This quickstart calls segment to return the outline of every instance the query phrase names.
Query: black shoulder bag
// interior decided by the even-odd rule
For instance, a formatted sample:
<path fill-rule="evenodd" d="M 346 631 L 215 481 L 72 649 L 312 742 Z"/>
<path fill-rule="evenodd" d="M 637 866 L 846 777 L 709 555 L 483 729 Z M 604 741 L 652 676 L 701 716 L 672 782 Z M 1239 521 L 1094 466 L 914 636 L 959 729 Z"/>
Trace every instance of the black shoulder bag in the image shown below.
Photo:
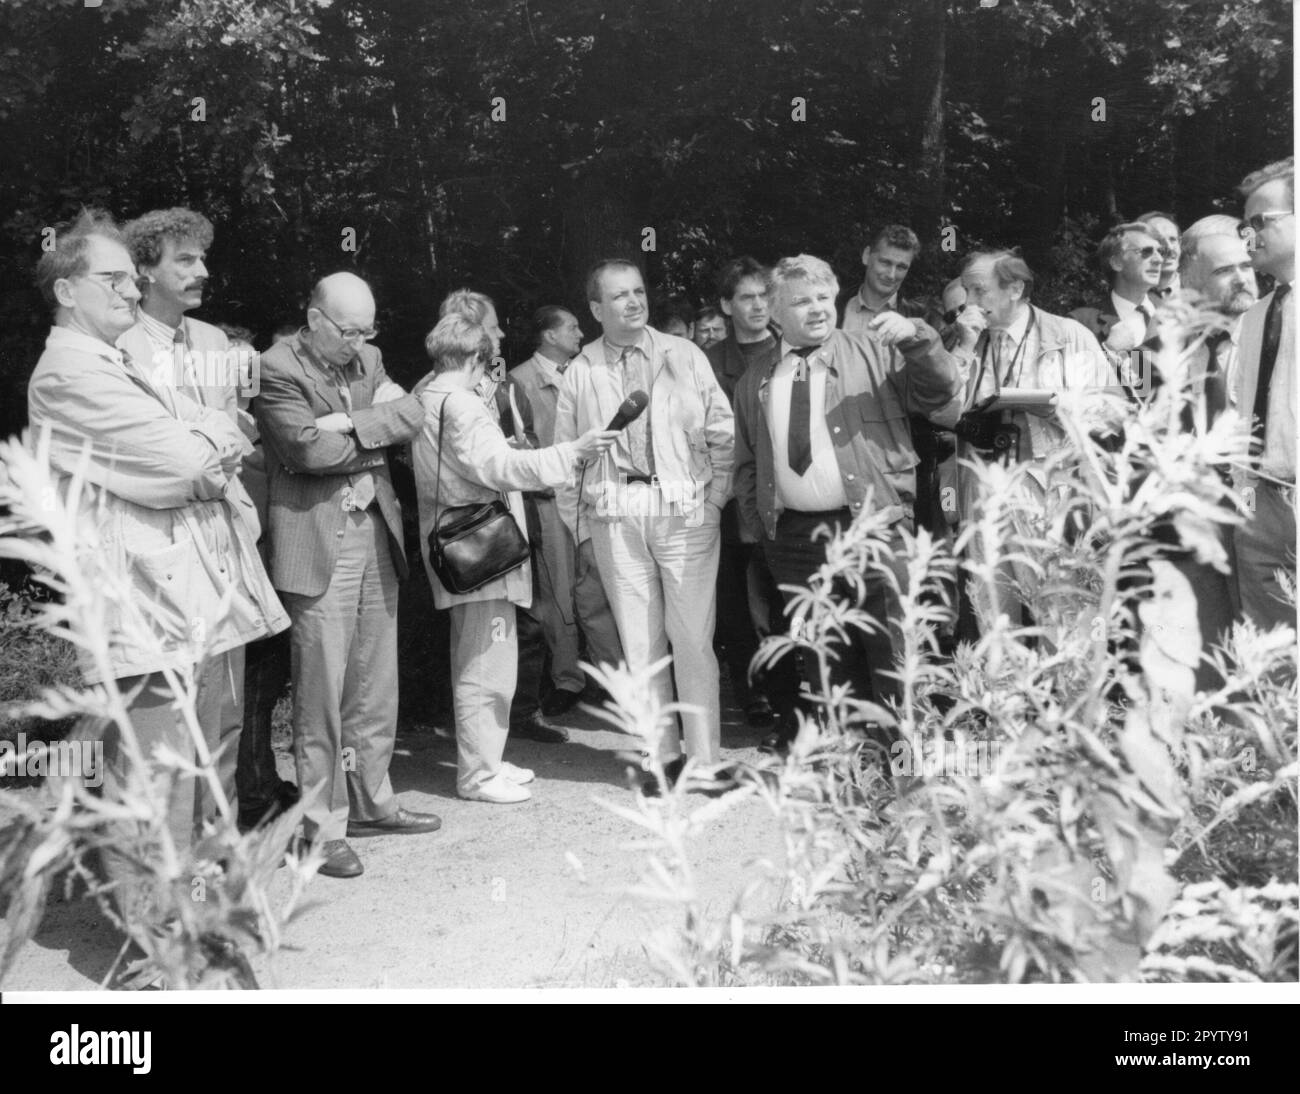
<path fill-rule="evenodd" d="M 502 494 L 490 502 L 453 507 L 439 513 L 428 538 L 431 568 L 447 590 L 455 594 L 469 594 L 529 561 L 530 549 Z M 446 397 L 439 411 L 438 474 L 434 503 L 435 511 L 439 509 Z"/>

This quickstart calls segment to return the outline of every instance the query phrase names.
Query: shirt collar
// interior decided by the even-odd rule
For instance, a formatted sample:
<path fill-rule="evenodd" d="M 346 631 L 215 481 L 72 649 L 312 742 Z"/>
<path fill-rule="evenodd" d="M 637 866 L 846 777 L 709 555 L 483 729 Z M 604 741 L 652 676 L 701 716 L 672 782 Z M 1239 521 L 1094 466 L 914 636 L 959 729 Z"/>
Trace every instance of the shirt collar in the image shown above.
<path fill-rule="evenodd" d="M 558 364 L 539 352 L 534 352 L 533 360 L 544 383 L 556 387 L 560 386 L 563 374 Z"/>
<path fill-rule="evenodd" d="M 51 328 L 46 344 L 48 347 L 69 349 L 92 354 L 105 359 L 119 366 L 125 366 L 125 357 L 118 348 L 86 334 L 65 326 L 57 325 Z"/>
<path fill-rule="evenodd" d="M 1112 291 L 1111 294 L 1111 303 L 1117 317 L 1122 320 L 1126 320 L 1136 312 L 1139 305 L 1132 302 Z M 1150 298 L 1144 298 L 1143 302 L 1145 305 Z"/>
<path fill-rule="evenodd" d="M 604 349 L 605 358 L 608 364 L 612 365 L 617 364 L 622 357 L 625 348 L 638 351 L 648 359 L 650 355 L 648 331 L 643 330 L 637 342 L 628 347 L 616 346 L 602 336 L 601 342 Z"/>
<path fill-rule="evenodd" d="M 174 328 L 152 316 L 143 309 L 137 307 L 137 320 L 144 329 L 150 340 L 160 345 L 168 346 L 173 345 L 178 328 Z"/>
<path fill-rule="evenodd" d="M 1030 309 L 1026 308 L 1021 317 L 1006 329 L 1006 333 L 1013 343 L 1019 345 L 1027 330 L 1030 329 Z"/>
<path fill-rule="evenodd" d="M 889 310 L 896 310 L 897 305 L 898 293 L 897 289 L 890 297 L 883 306 L 877 308 L 867 303 L 863 295 L 865 288 L 865 281 L 853 299 L 862 310 L 877 314 Z"/>
<path fill-rule="evenodd" d="M 808 355 L 807 361 L 819 360 L 829 362 L 830 355 L 829 342 L 821 345 Z M 795 348 L 782 337 L 779 343 L 780 353 L 778 359 L 778 363 L 787 357 L 795 353 Z"/>

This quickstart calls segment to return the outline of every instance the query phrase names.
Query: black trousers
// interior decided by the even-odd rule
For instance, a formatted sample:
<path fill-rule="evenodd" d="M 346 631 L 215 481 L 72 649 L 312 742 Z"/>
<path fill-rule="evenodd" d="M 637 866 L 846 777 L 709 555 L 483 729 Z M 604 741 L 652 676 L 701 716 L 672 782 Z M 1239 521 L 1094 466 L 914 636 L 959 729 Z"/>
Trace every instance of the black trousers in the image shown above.
<path fill-rule="evenodd" d="M 244 720 L 238 746 L 235 782 L 240 812 L 246 814 L 261 813 L 275 801 L 280 782 L 272 746 L 272 719 L 275 706 L 289 683 L 291 672 L 290 631 L 286 631 L 251 643 L 245 647 Z"/>
<path fill-rule="evenodd" d="M 867 575 L 865 596 L 858 606 L 880 622 L 890 621 L 888 627 L 873 635 L 856 628 L 850 630 L 850 642 L 836 649 L 839 659 L 829 662 L 832 684 L 847 684 L 855 696 L 884 705 L 900 697 L 900 684 L 892 675 L 899 602 L 882 575 Z M 778 585 L 807 586 L 812 576 L 826 561 L 826 539 L 814 541 L 813 535 L 819 526 L 830 525 L 835 532 L 851 523 L 853 514 L 847 509 L 814 513 L 785 510 L 778 519 L 775 538 L 765 544 L 765 555 L 773 577 Z M 816 657 L 805 656 L 803 677 L 815 695 L 821 691 L 820 672 Z M 846 582 L 835 589 L 837 596 L 853 601 L 856 594 Z M 901 559 L 894 564 L 901 577 L 906 567 Z M 892 547 L 901 552 L 901 539 L 896 536 Z M 789 613 L 790 601 L 788 597 L 786 607 Z"/>

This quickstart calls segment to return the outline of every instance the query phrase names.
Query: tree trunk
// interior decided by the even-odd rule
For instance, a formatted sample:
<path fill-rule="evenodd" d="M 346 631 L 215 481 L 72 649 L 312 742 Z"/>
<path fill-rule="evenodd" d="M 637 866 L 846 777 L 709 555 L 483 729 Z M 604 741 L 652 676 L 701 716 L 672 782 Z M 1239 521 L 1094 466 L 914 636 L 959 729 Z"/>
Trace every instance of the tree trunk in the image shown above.
<path fill-rule="evenodd" d="M 923 246 L 933 247 L 937 244 L 945 212 L 945 178 L 946 147 L 944 132 L 947 25 L 945 0 L 928 0 L 919 9 L 914 25 L 913 71 L 916 75 L 916 113 L 919 141 L 914 158 L 915 170 L 915 187 L 911 213 L 912 227 L 922 239 Z"/>

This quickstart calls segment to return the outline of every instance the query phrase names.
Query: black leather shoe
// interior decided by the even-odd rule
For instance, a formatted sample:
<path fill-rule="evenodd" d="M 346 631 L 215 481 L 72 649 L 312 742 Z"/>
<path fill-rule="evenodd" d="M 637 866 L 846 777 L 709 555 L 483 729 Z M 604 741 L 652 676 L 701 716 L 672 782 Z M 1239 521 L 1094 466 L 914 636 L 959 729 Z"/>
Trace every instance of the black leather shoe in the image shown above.
<path fill-rule="evenodd" d="M 566 689 L 555 689 L 542 701 L 540 709 L 543 716 L 548 717 L 557 717 L 570 711 L 582 698 L 581 693 L 574 692 Z"/>
<path fill-rule="evenodd" d="M 347 834 L 349 838 L 355 838 L 375 836 L 430 833 L 441 828 L 441 818 L 434 814 L 411 811 L 399 807 L 393 815 L 384 819 L 371 821 L 348 821 Z"/>
<path fill-rule="evenodd" d="M 676 785 L 686 764 L 686 756 L 679 756 L 663 764 L 664 778 L 670 788 Z M 652 773 L 643 779 L 641 787 L 643 794 L 647 797 L 657 797 L 661 795 L 660 782 Z"/>
<path fill-rule="evenodd" d="M 326 859 L 317 872 L 322 875 L 335 878 L 352 878 L 360 876 L 365 870 L 361 862 L 346 840 L 325 841 L 322 850 Z"/>
<path fill-rule="evenodd" d="M 268 823 L 287 811 L 300 800 L 299 788 L 293 783 L 279 779 L 271 797 L 266 801 L 247 805 L 241 804 L 238 810 L 237 821 L 239 832 L 247 832 Z"/>
<path fill-rule="evenodd" d="M 511 736 L 549 744 L 566 743 L 569 739 L 568 730 L 549 723 L 540 712 L 534 712 L 526 721 L 511 725 L 509 732 Z"/>

